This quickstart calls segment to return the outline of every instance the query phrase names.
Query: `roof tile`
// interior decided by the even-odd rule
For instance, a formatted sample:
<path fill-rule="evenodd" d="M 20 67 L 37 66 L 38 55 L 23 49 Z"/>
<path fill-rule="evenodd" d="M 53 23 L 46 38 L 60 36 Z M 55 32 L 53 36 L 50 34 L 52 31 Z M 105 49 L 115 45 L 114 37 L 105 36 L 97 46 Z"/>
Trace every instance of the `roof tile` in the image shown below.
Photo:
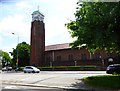
<path fill-rule="evenodd" d="M 65 49 L 69 49 L 70 48 L 69 43 L 65 43 L 63 44 L 59 44 L 53 45 L 45 46 L 45 51 L 58 50 Z"/>

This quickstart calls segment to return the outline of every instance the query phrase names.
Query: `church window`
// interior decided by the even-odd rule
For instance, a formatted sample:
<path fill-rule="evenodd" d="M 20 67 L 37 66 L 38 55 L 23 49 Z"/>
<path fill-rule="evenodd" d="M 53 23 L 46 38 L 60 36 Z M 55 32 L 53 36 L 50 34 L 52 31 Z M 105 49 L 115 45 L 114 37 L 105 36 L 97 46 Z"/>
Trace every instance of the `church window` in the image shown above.
<path fill-rule="evenodd" d="M 57 56 L 57 61 L 61 61 L 61 56 Z"/>
<path fill-rule="evenodd" d="M 51 61 L 51 57 L 47 57 L 46 60 L 47 61 Z"/>
<path fill-rule="evenodd" d="M 87 59 L 86 54 L 81 54 L 81 58 L 82 60 L 86 60 Z"/>
<path fill-rule="evenodd" d="M 68 60 L 71 61 L 73 60 L 73 55 L 68 55 Z"/>
<path fill-rule="evenodd" d="M 99 59 L 100 57 L 100 53 L 96 53 L 95 55 L 96 59 Z"/>

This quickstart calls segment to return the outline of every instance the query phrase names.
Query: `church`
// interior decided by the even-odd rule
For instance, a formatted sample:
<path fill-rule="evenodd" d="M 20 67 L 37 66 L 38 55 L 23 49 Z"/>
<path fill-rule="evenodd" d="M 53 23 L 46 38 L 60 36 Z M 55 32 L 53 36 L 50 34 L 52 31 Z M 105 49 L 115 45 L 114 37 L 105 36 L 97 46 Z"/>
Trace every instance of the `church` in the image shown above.
<path fill-rule="evenodd" d="M 80 48 L 72 49 L 69 45 L 69 43 L 51 45 L 47 46 L 45 46 L 45 30 L 44 15 L 38 10 L 32 13 L 31 31 L 31 39 L 30 56 L 30 65 L 39 66 L 80 66 L 91 65 L 102 66 L 106 66 L 108 63 L 108 58 L 114 58 L 117 56 L 114 54 L 108 53 L 104 50 L 99 50 L 101 49 L 96 50 L 94 54 L 91 54 L 88 50 L 84 48 Z"/>

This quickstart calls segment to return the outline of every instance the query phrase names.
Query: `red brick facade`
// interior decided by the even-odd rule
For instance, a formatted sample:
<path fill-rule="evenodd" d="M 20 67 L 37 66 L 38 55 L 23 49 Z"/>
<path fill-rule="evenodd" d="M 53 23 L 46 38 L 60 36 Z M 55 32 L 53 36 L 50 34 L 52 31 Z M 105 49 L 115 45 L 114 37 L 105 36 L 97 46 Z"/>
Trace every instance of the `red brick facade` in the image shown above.
<path fill-rule="evenodd" d="M 36 20 L 32 22 L 31 25 L 31 43 L 30 58 L 30 65 L 41 66 L 43 65 L 44 59 L 45 44 L 45 34 L 44 23 L 41 21 L 36 21 Z"/>
<path fill-rule="evenodd" d="M 83 48 L 77 49 L 71 49 L 70 47 L 68 48 L 69 47 L 64 47 L 63 49 L 56 47 L 58 45 L 52 45 L 52 46 L 58 48 L 56 49 L 54 48 L 54 50 L 52 50 L 51 46 L 49 46 L 46 47 L 45 56 L 45 65 L 48 66 L 75 66 L 90 65 L 103 66 L 107 66 L 108 64 L 108 58 L 110 57 L 114 58 L 118 55 L 113 55 L 113 54 L 111 55 L 104 50 L 96 50 L 94 54 L 90 54 L 90 53 L 87 49 Z M 65 44 L 60 44 L 63 45 L 67 45 Z M 48 47 L 49 47 L 51 48 L 49 49 Z"/>

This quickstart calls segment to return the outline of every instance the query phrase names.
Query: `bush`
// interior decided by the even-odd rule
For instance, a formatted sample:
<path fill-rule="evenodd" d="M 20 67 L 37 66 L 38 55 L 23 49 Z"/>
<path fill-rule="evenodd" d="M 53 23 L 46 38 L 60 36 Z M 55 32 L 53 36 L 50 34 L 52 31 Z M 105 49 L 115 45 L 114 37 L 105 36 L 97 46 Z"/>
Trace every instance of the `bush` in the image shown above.
<path fill-rule="evenodd" d="M 97 67 L 93 65 L 89 66 L 55 66 L 49 67 L 51 66 L 43 67 L 37 67 L 42 70 L 47 70 L 45 71 L 50 70 L 69 70 L 73 71 L 78 70 L 95 70 Z"/>

